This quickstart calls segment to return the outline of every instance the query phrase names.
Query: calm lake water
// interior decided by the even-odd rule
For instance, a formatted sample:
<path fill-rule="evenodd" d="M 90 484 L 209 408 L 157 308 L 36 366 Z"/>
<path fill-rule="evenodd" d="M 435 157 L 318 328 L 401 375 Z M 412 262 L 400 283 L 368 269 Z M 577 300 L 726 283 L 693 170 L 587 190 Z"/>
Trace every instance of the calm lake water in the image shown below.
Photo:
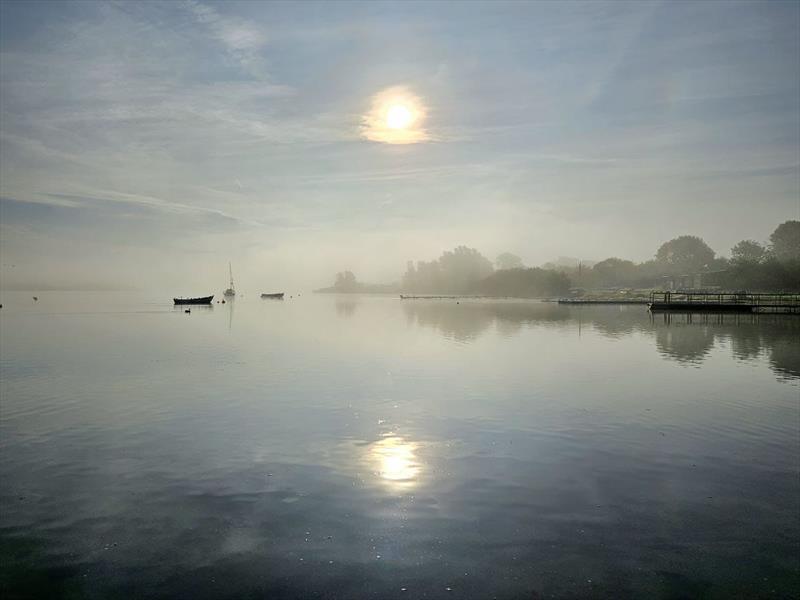
<path fill-rule="evenodd" d="M 650 316 L 644 307 L 569 307 L 525 301 L 401 301 L 393 297 L 304 295 L 280 302 L 249 296 L 186 314 L 164 297 L 142 294 L 41 293 L 37 304 L 28 293 L 4 293 L 0 313 L 0 595 L 4 598 L 505 598 L 790 598 L 800 590 L 800 317 Z"/>

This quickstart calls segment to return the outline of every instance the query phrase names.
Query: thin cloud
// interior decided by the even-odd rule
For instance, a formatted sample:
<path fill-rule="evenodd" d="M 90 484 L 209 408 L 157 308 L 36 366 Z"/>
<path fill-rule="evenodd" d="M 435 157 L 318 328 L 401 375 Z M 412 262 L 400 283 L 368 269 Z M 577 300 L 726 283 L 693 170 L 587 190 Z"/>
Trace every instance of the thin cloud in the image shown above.
<path fill-rule="evenodd" d="M 244 19 L 223 16 L 214 8 L 193 0 L 186 0 L 185 5 L 198 22 L 208 27 L 214 36 L 226 47 L 228 52 L 251 74 L 264 77 L 266 73 L 262 54 L 262 50 L 267 42 L 267 37 L 264 31 L 252 22 Z"/>

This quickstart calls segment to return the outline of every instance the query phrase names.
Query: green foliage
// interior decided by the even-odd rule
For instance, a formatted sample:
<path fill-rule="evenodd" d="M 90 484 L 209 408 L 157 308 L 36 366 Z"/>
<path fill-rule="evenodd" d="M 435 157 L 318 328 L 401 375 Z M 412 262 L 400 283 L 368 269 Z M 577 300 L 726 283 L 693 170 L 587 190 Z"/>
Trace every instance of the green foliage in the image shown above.
<path fill-rule="evenodd" d="M 742 240 L 735 245 L 731 250 L 731 256 L 733 261 L 737 263 L 745 262 L 758 263 L 762 261 L 766 255 L 766 250 L 762 245 L 755 241 L 751 240 Z"/>
<path fill-rule="evenodd" d="M 681 236 L 662 244 L 656 255 L 656 259 L 637 264 L 615 257 L 600 262 L 582 273 L 575 271 L 568 272 L 575 285 L 586 289 L 619 288 L 660 288 L 673 281 L 674 276 L 703 274 L 701 286 L 732 290 L 769 291 L 779 290 L 800 291 L 800 221 L 788 221 L 777 228 L 771 237 L 772 251 L 768 251 L 764 245 L 752 240 L 743 240 L 732 247 L 732 258 L 716 257 L 714 252 L 701 238 L 687 235 Z"/>
<path fill-rule="evenodd" d="M 800 221 L 790 220 L 779 225 L 770 236 L 771 248 L 772 255 L 778 260 L 783 262 L 788 261 L 800 261 Z"/>
<path fill-rule="evenodd" d="M 493 272 L 493 267 L 491 262 L 476 250 L 465 246 L 460 246 L 451 251 L 445 251 L 438 260 L 427 262 L 419 261 L 415 267 L 411 262 L 403 278 L 403 290 L 425 293 L 466 293 L 474 288 L 475 284 L 485 278 Z"/>
<path fill-rule="evenodd" d="M 539 297 L 566 295 L 571 287 L 591 288 L 661 288 L 668 284 L 683 285 L 702 273 L 701 286 L 731 290 L 768 291 L 800 291 L 800 221 L 787 221 L 777 227 L 770 237 L 770 250 L 755 240 L 742 240 L 732 248 L 732 258 L 715 257 L 715 252 L 699 237 L 688 235 L 679 236 L 661 245 L 654 259 L 639 264 L 616 257 L 608 258 L 590 267 L 576 259 L 562 257 L 548 268 L 524 268 L 519 257 L 510 253 L 503 253 L 496 258 L 497 272 L 489 260 L 473 248 L 459 246 L 430 262 L 408 262 L 401 284 L 369 285 L 359 283 L 351 271 L 338 272 L 334 286 L 317 291 L 348 292 L 386 292 L 401 291 L 428 294 L 476 294 L 496 296 Z"/>
<path fill-rule="evenodd" d="M 592 280 L 604 287 L 612 287 L 633 284 L 637 278 L 637 265 L 631 261 L 618 258 L 612 257 L 595 264 L 592 270 Z"/>
<path fill-rule="evenodd" d="M 725 289 L 733 290 L 764 291 L 790 291 L 795 292 L 800 291 L 800 261 L 780 261 L 772 256 L 760 263 L 744 261 L 735 261 L 727 271 L 723 273 L 719 285 Z"/>
<path fill-rule="evenodd" d="M 499 255 L 495 260 L 495 264 L 499 270 L 503 270 L 523 268 L 524 266 L 520 257 L 514 254 L 506 252 Z"/>
<path fill-rule="evenodd" d="M 770 249 L 752 240 L 742 240 L 732 250 L 732 259 L 728 268 L 722 275 L 720 286 L 729 289 L 745 289 L 751 291 L 800 291 L 800 221 L 789 220 L 779 225 L 770 236 Z"/>
<path fill-rule="evenodd" d="M 656 254 L 656 260 L 663 265 L 670 274 L 684 273 L 696 273 L 708 268 L 715 256 L 715 252 L 698 236 L 683 235 L 664 243 L 658 250 Z"/>
<path fill-rule="evenodd" d="M 530 297 L 550 297 L 564 295 L 568 293 L 570 286 L 570 280 L 568 276 L 560 272 L 536 268 L 518 268 L 497 271 L 480 282 L 476 287 L 477 292 L 483 294 L 497 296 Z"/>
<path fill-rule="evenodd" d="M 494 271 L 491 263 L 476 250 L 460 245 L 451 252 L 446 252 L 437 260 L 429 262 L 408 263 L 407 270 L 403 278 L 403 289 L 407 291 L 432 294 L 436 293 L 473 294 L 500 296 L 535 297 L 553 296 L 566 294 L 570 287 L 570 279 L 564 274 L 537 268 L 529 269 L 518 267 Z M 509 254 L 510 258 L 507 262 L 521 264 L 520 258 Z"/>
<path fill-rule="evenodd" d="M 358 288 L 358 283 L 355 276 L 351 271 L 347 270 L 347 271 L 337 273 L 333 287 L 336 291 L 343 292 L 355 292 Z"/>
<path fill-rule="evenodd" d="M 384 284 L 363 283 L 358 281 L 353 273 L 348 270 L 336 274 L 334 285 L 324 288 L 313 290 L 318 293 L 395 293 L 399 291 L 399 287 L 396 283 Z"/>

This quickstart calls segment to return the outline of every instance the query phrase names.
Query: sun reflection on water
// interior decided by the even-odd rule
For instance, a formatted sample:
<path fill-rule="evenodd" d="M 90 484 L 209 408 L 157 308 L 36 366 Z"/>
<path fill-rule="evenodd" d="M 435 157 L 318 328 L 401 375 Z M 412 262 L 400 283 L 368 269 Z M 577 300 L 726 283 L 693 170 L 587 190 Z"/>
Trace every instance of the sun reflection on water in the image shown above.
<path fill-rule="evenodd" d="M 368 457 L 370 462 L 382 481 L 398 487 L 409 487 L 415 485 L 421 470 L 421 466 L 416 456 L 418 444 L 410 442 L 399 436 L 389 436 L 371 444 Z"/>

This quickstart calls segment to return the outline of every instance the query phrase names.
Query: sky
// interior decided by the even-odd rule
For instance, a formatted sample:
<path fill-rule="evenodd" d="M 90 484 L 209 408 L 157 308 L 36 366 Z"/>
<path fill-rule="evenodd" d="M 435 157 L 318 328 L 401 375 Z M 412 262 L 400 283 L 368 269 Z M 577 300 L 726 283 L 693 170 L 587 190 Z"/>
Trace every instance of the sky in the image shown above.
<path fill-rule="evenodd" d="M 532 267 L 565 255 L 593 261 L 615 256 L 641 261 L 651 258 L 660 244 L 680 234 L 700 235 L 722 256 L 740 239 L 765 240 L 781 221 L 800 218 L 800 3 L 788 1 L 744 2 L 564 2 L 280 3 L 179 1 L 165 2 L 0 2 L 0 287 L 46 286 L 163 289 L 167 294 L 208 292 L 225 287 L 229 260 L 241 290 L 308 289 L 331 284 L 336 271 L 351 269 L 361 281 L 397 281 L 409 260 L 429 260 L 461 243 L 491 258 L 510 250 Z"/>

